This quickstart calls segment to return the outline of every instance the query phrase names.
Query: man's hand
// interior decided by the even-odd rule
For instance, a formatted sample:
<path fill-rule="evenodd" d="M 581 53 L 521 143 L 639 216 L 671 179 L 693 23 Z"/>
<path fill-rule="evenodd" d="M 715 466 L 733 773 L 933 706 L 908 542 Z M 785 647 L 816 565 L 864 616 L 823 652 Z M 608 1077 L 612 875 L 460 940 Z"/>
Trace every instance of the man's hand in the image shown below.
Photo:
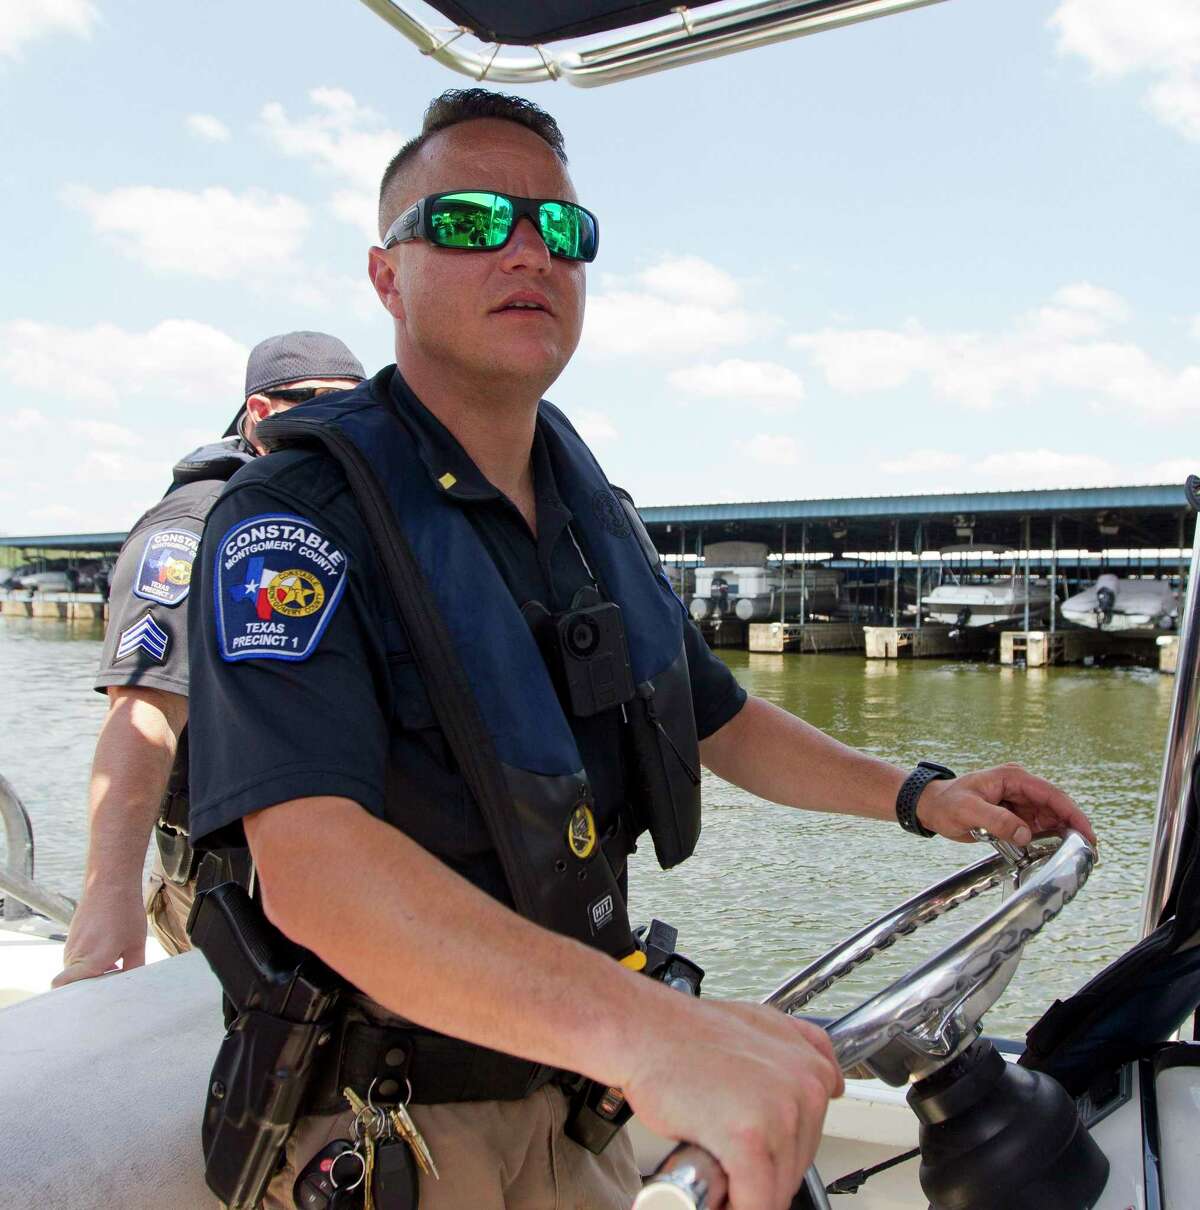
<path fill-rule="evenodd" d="M 1049 782 L 1028 772 L 1019 765 L 1010 763 L 947 780 L 932 781 L 922 792 L 917 807 L 917 818 L 926 828 L 950 839 L 969 842 L 971 828 L 984 828 L 995 837 L 1020 845 L 1027 845 L 1035 833 L 1046 832 L 1062 833 L 1068 828 L 1081 832 L 1094 847 L 1096 838 L 1088 817 L 1069 796 Z"/>
<path fill-rule="evenodd" d="M 128 970 L 144 965 L 147 930 L 147 921 L 139 887 L 135 882 L 131 888 L 100 886 L 84 895 L 73 917 L 63 954 L 64 968 L 54 979 L 51 986 L 56 988 L 117 970 Z"/>
<path fill-rule="evenodd" d="M 670 1035 L 648 1030 L 635 1043 L 636 1054 L 623 1088 L 638 1115 L 656 1133 L 702 1145 L 720 1162 L 729 1179 L 730 1210 L 787 1210 L 816 1154 L 828 1101 L 845 1090 L 826 1032 L 810 1023 L 755 1004 L 712 1001 L 686 1001 L 686 1017 Z"/>

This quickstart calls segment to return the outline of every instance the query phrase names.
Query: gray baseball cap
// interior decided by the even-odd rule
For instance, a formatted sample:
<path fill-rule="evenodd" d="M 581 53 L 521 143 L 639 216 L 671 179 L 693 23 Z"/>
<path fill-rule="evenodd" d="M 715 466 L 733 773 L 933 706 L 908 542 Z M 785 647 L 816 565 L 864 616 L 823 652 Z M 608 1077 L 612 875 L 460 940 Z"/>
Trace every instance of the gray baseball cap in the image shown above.
<path fill-rule="evenodd" d="M 359 382 L 366 377 L 363 366 L 342 341 L 328 334 L 312 331 L 298 331 L 266 338 L 251 350 L 247 363 L 244 398 L 292 383 L 315 379 L 352 379 Z M 238 423 L 244 410 L 244 404 L 226 431 L 225 436 L 236 436 Z"/>

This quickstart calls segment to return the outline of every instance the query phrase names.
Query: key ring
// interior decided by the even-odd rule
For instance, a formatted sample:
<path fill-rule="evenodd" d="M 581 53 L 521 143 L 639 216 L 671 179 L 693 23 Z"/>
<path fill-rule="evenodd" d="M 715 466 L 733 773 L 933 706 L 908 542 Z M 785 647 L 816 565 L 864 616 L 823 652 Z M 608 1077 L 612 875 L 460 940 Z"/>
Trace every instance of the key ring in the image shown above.
<path fill-rule="evenodd" d="M 349 1192 L 359 1187 L 364 1182 L 366 1171 L 366 1160 L 356 1149 L 340 1152 L 333 1160 L 328 1171 L 328 1177 L 333 1189 Z M 339 1185 L 335 1175 L 337 1163 L 349 1156 L 357 1160 L 360 1165 L 360 1171 L 357 1179 L 352 1184 L 344 1185 Z"/>

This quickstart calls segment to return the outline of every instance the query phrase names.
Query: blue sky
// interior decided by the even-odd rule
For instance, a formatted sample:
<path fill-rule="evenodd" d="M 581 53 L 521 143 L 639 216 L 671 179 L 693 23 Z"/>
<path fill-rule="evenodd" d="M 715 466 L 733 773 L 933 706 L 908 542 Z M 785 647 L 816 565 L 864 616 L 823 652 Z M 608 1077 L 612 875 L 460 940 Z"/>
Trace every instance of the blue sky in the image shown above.
<path fill-rule="evenodd" d="M 1177 480 L 1194 465 L 1200 392 L 1200 266 L 1195 235 L 1200 203 L 1200 7 L 1190 0 L 951 0 L 920 10 L 598 90 L 551 84 L 522 89 L 561 121 L 580 198 L 601 216 L 602 254 L 592 269 L 582 349 L 550 394 L 590 437 L 609 474 L 645 504 Z M 221 431 L 238 403 L 247 348 L 276 331 L 316 327 L 342 336 L 372 371 L 390 360 L 390 329 L 364 274 L 375 185 L 388 156 L 415 131 L 429 98 L 466 81 L 424 58 L 356 0 L 221 0 L 184 5 L 135 0 L 6 0 L 0 7 L 0 204 L 6 238 L 0 261 L 0 532 L 125 529 L 160 494 L 175 458 Z"/>

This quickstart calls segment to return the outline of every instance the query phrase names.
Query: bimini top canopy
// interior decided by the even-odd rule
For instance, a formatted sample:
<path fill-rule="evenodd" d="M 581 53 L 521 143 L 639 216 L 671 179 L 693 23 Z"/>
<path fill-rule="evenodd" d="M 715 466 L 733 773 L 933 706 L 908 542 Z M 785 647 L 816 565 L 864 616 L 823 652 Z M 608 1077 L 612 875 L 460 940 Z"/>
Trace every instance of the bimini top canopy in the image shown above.
<path fill-rule="evenodd" d="M 454 0 L 362 0 L 370 8 L 430 56 L 453 70 L 481 81 L 522 84 L 561 79 L 582 87 L 595 86 L 938 2 L 933 0 L 702 0 L 687 6 L 667 0 Z M 579 38 L 594 39 L 583 45 L 549 51 L 546 44 Z M 531 48 L 534 53 L 504 51 L 507 46 Z M 448 28 L 438 25 L 438 15 L 452 23 Z"/>

